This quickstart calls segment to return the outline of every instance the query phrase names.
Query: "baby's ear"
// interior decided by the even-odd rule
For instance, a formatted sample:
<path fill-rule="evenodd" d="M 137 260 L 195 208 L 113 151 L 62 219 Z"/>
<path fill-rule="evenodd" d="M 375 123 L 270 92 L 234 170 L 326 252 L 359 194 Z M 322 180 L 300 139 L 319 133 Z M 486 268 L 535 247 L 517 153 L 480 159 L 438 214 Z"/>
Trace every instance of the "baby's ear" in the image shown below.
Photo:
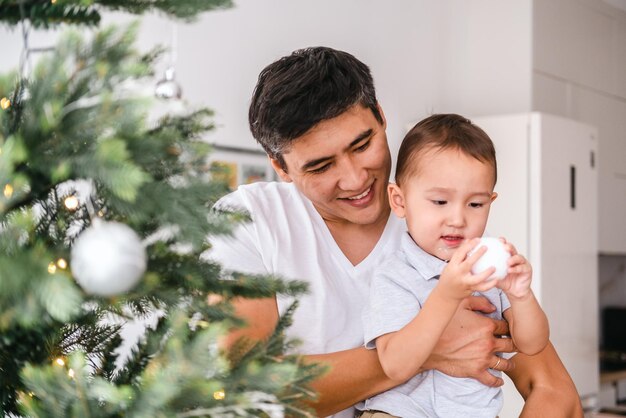
<path fill-rule="evenodd" d="M 398 185 L 394 183 L 390 183 L 387 188 L 389 201 L 392 211 L 400 218 L 404 218 L 406 214 L 405 207 L 405 199 L 402 191 Z"/>

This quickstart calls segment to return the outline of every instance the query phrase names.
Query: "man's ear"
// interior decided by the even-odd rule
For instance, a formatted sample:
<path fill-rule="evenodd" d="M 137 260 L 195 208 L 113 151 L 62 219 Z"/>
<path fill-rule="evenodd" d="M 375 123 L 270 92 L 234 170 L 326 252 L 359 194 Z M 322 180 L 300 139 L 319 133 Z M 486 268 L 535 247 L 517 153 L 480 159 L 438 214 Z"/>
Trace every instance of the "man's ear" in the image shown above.
<path fill-rule="evenodd" d="M 406 214 L 405 205 L 405 199 L 402 190 L 394 183 L 389 183 L 387 190 L 390 204 L 392 211 L 400 218 L 405 218 Z"/>
<path fill-rule="evenodd" d="M 282 166 L 278 160 L 274 158 L 268 156 L 271 165 L 274 170 L 281 179 L 285 182 L 292 182 L 292 180 L 288 173 L 284 170 Z"/>

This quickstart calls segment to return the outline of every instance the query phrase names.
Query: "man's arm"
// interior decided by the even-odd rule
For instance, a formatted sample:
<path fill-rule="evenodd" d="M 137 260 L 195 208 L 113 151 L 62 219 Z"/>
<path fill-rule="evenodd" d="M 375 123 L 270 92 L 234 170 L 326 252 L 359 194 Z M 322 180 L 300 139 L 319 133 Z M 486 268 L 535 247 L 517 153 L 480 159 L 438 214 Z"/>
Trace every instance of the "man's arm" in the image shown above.
<path fill-rule="evenodd" d="M 583 418 L 582 406 L 574 383 L 563 365 L 551 343 L 549 343 L 543 351 L 533 356 L 529 356 L 519 353 L 511 359 L 515 364 L 514 368 L 506 373 L 512 379 L 517 389 L 525 400 L 525 405 L 519 418 L 560 418 Z"/>
<path fill-rule="evenodd" d="M 304 356 L 305 361 L 329 366 L 329 370 L 323 375 L 315 380 L 311 385 L 314 390 L 318 392 L 318 398 L 312 406 L 316 411 L 317 416 L 327 416 L 347 408 L 364 399 L 398 385 L 386 377 L 379 363 L 376 351 L 360 347 L 334 353 Z M 254 340 L 262 340 L 268 338 L 274 330 L 279 317 L 277 305 L 275 298 L 265 298 L 263 299 L 240 299 L 233 301 L 236 315 L 246 321 L 247 326 L 232 332 L 225 338 L 223 345 L 228 347 L 240 338 L 244 337 Z"/>
<path fill-rule="evenodd" d="M 330 366 L 329 372 L 314 381 L 311 386 L 318 392 L 318 400 L 311 406 L 316 410 L 317 416 L 327 416 L 352 406 L 360 401 L 396 386 L 399 382 L 393 382 L 385 374 L 379 362 L 376 350 L 369 350 L 362 347 L 328 354 L 306 356 L 306 360 Z"/>
<path fill-rule="evenodd" d="M 424 369 L 437 369 L 449 374 L 466 377 L 474 377 L 491 386 L 500 386 L 503 380 L 496 378 L 485 370 L 497 361 L 494 352 L 499 351 L 512 351 L 512 343 L 510 339 L 501 339 L 493 336 L 507 331 L 505 321 L 495 321 L 471 311 L 475 309 L 489 311 L 491 306 L 485 298 L 468 298 L 461 305 L 431 356 L 424 365 Z M 334 353 L 305 356 L 305 360 L 329 366 L 329 371 L 313 382 L 312 386 L 318 393 L 319 397 L 311 406 L 315 409 L 318 416 L 327 416 L 349 407 L 360 401 L 397 385 L 386 376 L 379 362 L 376 351 L 361 347 Z M 275 298 L 263 299 L 240 299 L 233 302 L 236 314 L 247 322 L 247 327 L 234 331 L 226 337 L 224 346 L 228 347 L 240 337 L 245 337 L 256 340 L 268 338 L 273 331 L 278 320 L 278 310 Z M 499 369 L 504 370 L 511 367 L 509 361 L 502 359 Z"/>

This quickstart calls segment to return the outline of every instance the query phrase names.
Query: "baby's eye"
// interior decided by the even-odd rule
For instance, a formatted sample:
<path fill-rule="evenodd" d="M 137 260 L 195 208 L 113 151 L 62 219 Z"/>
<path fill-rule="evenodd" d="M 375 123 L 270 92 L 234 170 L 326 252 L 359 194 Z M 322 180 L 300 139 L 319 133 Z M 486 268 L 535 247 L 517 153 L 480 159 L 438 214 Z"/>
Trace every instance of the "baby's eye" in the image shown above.
<path fill-rule="evenodd" d="M 432 203 L 436 205 L 443 205 L 447 204 L 447 201 L 443 200 L 432 200 Z"/>
<path fill-rule="evenodd" d="M 480 208 L 484 206 L 484 204 L 482 203 L 477 202 L 473 202 L 469 204 L 470 207 L 475 208 Z"/>

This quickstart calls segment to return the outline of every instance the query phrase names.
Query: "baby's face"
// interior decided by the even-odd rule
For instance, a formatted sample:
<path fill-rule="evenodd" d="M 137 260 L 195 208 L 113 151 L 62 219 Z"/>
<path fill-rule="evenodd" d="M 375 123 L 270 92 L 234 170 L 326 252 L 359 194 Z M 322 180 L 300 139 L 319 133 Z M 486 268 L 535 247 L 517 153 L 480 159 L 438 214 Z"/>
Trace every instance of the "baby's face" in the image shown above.
<path fill-rule="evenodd" d="M 390 197 L 393 210 L 398 215 L 406 218 L 408 229 L 414 241 L 425 251 L 443 260 L 449 260 L 454 252 L 464 240 L 482 236 L 486 226 L 491 203 L 497 196 L 493 191 L 495 174 L 493 167 L 455 149 L 431 149 L 418 154 L 419 169 L 403 182 L 401 189 L 394 185 L 390 186 Z"/>

